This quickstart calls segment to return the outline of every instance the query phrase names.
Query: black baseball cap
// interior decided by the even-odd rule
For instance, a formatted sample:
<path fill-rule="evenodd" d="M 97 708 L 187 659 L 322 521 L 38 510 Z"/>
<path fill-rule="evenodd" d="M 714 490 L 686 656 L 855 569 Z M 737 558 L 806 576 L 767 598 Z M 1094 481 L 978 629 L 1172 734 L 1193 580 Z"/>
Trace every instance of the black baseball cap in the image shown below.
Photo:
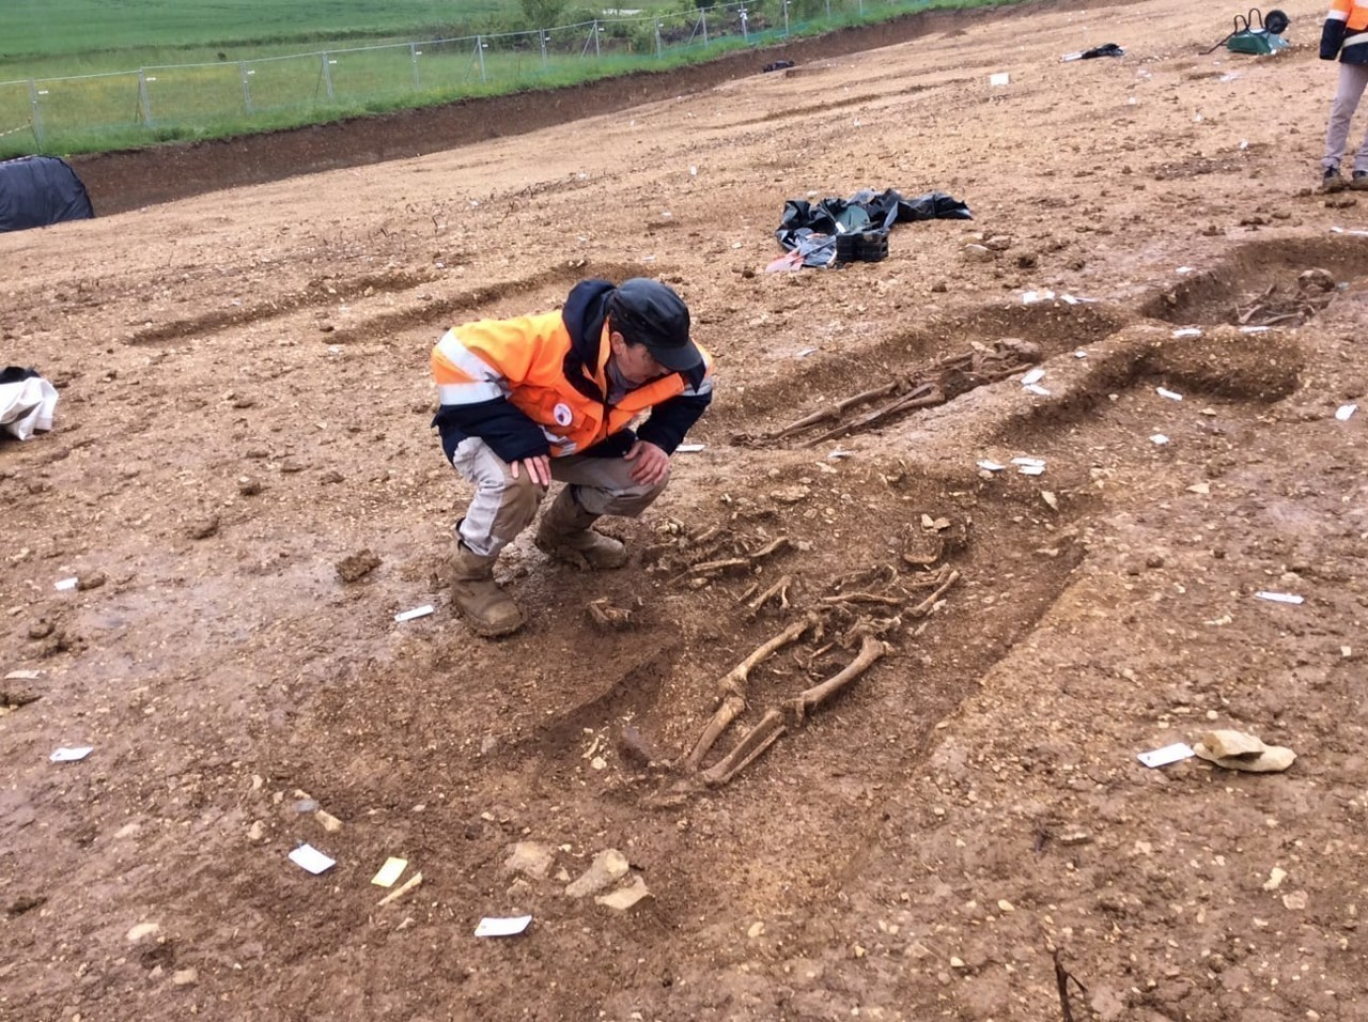
<path fill-rule="evenodd" d="M 690 338 L 690 314 L 687 306 L 677 293 L 667 285 L 648 278 L 632 278 L 623 282 L 610 297 L 607 308 L 612 325 L 629 343 L 643 344 L 659 364 L 669 370 L 683 371 L 692 370 L 704 362 L 702 354 Z"/>

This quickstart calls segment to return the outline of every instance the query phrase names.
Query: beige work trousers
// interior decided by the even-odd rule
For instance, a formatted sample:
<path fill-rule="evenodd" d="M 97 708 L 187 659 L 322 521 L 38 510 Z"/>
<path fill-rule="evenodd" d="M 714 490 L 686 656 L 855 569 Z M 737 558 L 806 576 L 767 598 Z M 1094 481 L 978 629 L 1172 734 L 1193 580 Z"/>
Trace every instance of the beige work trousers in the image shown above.
<path fill-rule="evenodd" d="M 521 471 L 515 480 L 508 465 L 480 438 L 467 438 L 456 447 L 452 463 L 457 472 L 475 486 L 475 494 L 463 519 L 456 524 L 460 538 L 471 551 L 480 556 L 495 556 L 532 522 L 546 490 Z M 670 476 L 651 486 L 634 482 L 630 475 L 634 463 L 621 458 L 599 458 L 575 455 L 550 458 L 552 478 L 572 487 L 576 502 L 589 514 L 637 517 L 664 491 Z"/>
<path fill-rule="evenodd" d="M 1325 154 L 1322 161 L 1322 169 L 1327 170 L 1338 169 L 1343 158 L 1354 114 L 1368 83 L 1368 65 L 1341 63 L 1337 89 L 1332 104 L 1326 138 Z M 1368 132 L 1353 160 L 1353 171 L 1368 171 Z"/>

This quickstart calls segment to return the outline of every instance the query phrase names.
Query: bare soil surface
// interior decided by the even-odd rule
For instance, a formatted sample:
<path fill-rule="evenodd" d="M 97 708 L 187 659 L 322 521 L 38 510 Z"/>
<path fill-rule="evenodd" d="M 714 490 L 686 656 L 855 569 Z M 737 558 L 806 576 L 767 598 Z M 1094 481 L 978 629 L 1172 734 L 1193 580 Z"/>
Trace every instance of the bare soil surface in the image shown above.
<path fill-rule="evenodd" d="M 1293 49 L 1270 59 L 1199 53 L 1229 30 L 1228 14 L 1177 0 L 983 14 L 884 48 L 823 58 L 561 123 L 425 155 L 286 178 L 0 238 L 0 351 L 60 387 L 55 431 L 0 447 L 0 763 L 0 1019 L 1049 1020 L 1244 1022 L 1364 1019 L 1365 951 L 1364 557 L 1368 550 L 1365 424 L 1367 403 L 1368 243 L 1359 193 L 1312 194 L 1336 68 L 1315 59 L 1320 7 L 1291 4 Z M 683 292 L 718 363 L 718 396 L 660 502 L 640 520 L 603 523 L 634 551 L 629 568 L 598 576 L 552 565 L 523 537 L 500 567 L 532 623 L 508 641 L 478 640 L 452 611 L 445 577 L 451 527 L 469 497 L 431 432 L 430 347 L 451 322 L 555 307 L 581 276 L 659 275 Z M 970 204 L 976 219 L 896 226 L 886 261 L 768 275 L 785 199 L 850 194 L 863 187 L 945 191 Z M 701 763 L 707 769 L 765 716 L 873 649 L 880 657 L 726 783 L 710 786 L 685 761 L 724 694 L 718 682 L 776 635 L 810 626 L 748 672 L 745 707 Z M 1151 770 L 1136 755 L 1217 729 L 1241 730 L 1298 753 L 1286 772 L 1251 775 L 1192 758 Z M 789 423 L 896 380 L 936 380 L 947 400 L 820 440 L 895 395 L 776 439 Z M 370 879 L 390 855 L 423 880 L 391 901 Z M 995 354 L 1006 337 L 1039 354 L 1037 391 Z M 606 890 L 574 898 L 596 856 L 625 868 Z M 481 917 L 529 914 L 519 937 L 476 938 Z M 337 861 L 315 877 L 286 858 L 305 841 Z M 1111 41 L 1125 58 L 1061 63 L 1060 54 Z M 316 136 L 364 150 L 366 122 Z M 93 746 L 81 762 L 50 762 L 58 746 Z M 646 887 L 626 910 L 596 898 Z"/>

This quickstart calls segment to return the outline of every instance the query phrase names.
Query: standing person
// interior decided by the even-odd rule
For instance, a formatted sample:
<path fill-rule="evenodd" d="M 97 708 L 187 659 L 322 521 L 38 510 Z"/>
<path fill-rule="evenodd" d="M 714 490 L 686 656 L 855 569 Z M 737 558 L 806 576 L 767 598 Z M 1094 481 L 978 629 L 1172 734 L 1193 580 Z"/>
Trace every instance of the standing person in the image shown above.
<path fill-rule="evenodd" d="M 487 637 L 511 634 L 524 625 L 524 613 L 493 579 L 493 566 L 501 550 L 530 524 L 553 479 L 566 484 L 541 519 L 534 542 L 546 555 L 593 571 L 621 567 L 628 558 L 623 544 L 590 528 L 602 514 L 636 517 L 660 495 L 669 480 L 670 456 L 712 400 L 711 357 L 691 340 L 687 305 L 670 287 L 651 279 L 632 278 L 617 286 L 602 280 L 583 280 L 572 289 L 562 310 L 505 320 L 484 320 L 449 329 L 433 350 L 431 360 L 441 405 L 434 420 L 447 460 L 476 490 L 464 518 L 457 522 L 452 568 L 454 599 L 476 632 Z M 650 417 L 634 432 L 629 424 L 647 411 Z"/>
<path fill-rule="evenodd" d="M 1353 116 L 1368 83 L 1368 4 L 1355 0 L 1332 0 L 1331 8 L 1324 23 L 1319 55 L 1322 60 L 1340 60 L 1337 90 L 1332 103 L 1326 138 L 1325 154 L 1322 160 L 1322 191 L 1337 191 L 1347 186 L 1340 170 Z M 1355 155 L 1349 187 L 1368 190 L 1368 134 Z"/>

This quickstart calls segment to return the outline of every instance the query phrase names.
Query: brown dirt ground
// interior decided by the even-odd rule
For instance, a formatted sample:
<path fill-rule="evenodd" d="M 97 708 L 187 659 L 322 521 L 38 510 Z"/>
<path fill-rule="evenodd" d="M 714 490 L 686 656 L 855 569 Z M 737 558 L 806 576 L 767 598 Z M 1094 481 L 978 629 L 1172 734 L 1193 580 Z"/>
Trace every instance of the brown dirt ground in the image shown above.
<path fill-rule="evenodd" d="M 100 220 L 0 237 L 4 361 L 39 367 L 62 391 L 54 433 L 0 445 L 0 670 L 0 705 L 0 1019 L 811 1020 L 1352 1020 L 1368 1017 L 1359 903 L 1366 897 L 1363 696 L 1366 410 L 1339 422 L 1336 407 L 1365 400 L 1368 251 L 1357 194 L 1311 195 L 1335 69 L 1315 59 L 1320 5 L 1291 3 L 1293 50 L 1270 59 L 1200 54 L 1230 23 L 1206 4 L 1151 2 L 982 14 L 879 50 L 805 59 L 789 73 L 749 75 L 573 121 L 454 148 L 140 207 L 99 186 Z M 555 567 L 520 539 L 504 572 L 533 621 L 521 636 L 481 642 L 451 613 L 443 579 L 450 527 L 467 498 L 430 433 L 429 348 L 449 322 L 554 307 L 577 278 L 642 273 L 676 283 L 718 359 L 719 395 L 662 501 L 641 520 L 608 524 L 637 554 L 629 570 L 595 577 Z M 804 612 L 825 609 L 826 639 L 805 638 L 755 669 L 740 727 L 848 662 L 851 616 L 827 599 L 855 590 L 889 601 L 854 605 L 882 622 L 888 655 L 721 789 L 697 790 L 676 763 L 714 709 L 720 677 Z M 946 191 L 970 203 L 977 220 L 898 226 L 884 263 L 766 275 L 784 199 L 867 187 Z M 1045 396 L 1006 378 L 837 441 L 742 443 L 863 389 L 1010 335 L 1041 347 Z M 1217 727 L 1244 729 L 1299 753 L 1286 774 L 1239 774 L 1193 759 L 1151 771 L 1135 755 Z M 564 888 L 605 848 L 619 848 L 653 896 L 622 913 Z M 935 545 L 962 577 L 928 616 L 916 615 L 926 575 L 903 557 Z M 753 551 L 782 535 L 792 545 L 747 573 L 688 583 L 698 558 Z M 370 878 L 388 855 L 405 857 L 424 883 L 384 908 Z M 547 877 L 512 876 L 503 865 L 516 841 L 548 845 L 555 858 Z M 584 607 L 600 597 L 636 612 L 630 630 L 598 631 Z M 523 937 L 476 940 L 482 915 L 532 914 Z M 789 574 L 791 607 L 746 614 L 744 598 Z M 1114 40 L 1129 49 L 1123 60 L 1060 63 L 1061 53 Z M 980 472 L 977 460 L 1043 457 L 1043 476 Z M 303 840 L 338 860 L 317 878 L 285 858 Z M 369 548 L 380 566 L 346 583 L 337 565 Z M 294 808 L 300 791 L 342 822 L 336 833 Z M 627 725 L 657 750 L 654 766 L 627 754 Z M 81 763 L 50 764 L 52 749 L 94 745 Z M 1303 594 L 1299 607 L 1255 599 L 1260 589 Z M 437 613 L 398 625 L 393 614 L 427 602 Z M 1298 282 L 1309 269 L 1329 271 L 1331 292 Z M 1023 303 L 1025 290 L 1096 299 Z M 337 147 L 370 128 L 316 131 Z M 126 179 L 159 175 L 148 153 Z M 1054 954 L 1074 982 L 1064 1006 Z M 998 239 L 981 262 L 963 246 Z"/>

